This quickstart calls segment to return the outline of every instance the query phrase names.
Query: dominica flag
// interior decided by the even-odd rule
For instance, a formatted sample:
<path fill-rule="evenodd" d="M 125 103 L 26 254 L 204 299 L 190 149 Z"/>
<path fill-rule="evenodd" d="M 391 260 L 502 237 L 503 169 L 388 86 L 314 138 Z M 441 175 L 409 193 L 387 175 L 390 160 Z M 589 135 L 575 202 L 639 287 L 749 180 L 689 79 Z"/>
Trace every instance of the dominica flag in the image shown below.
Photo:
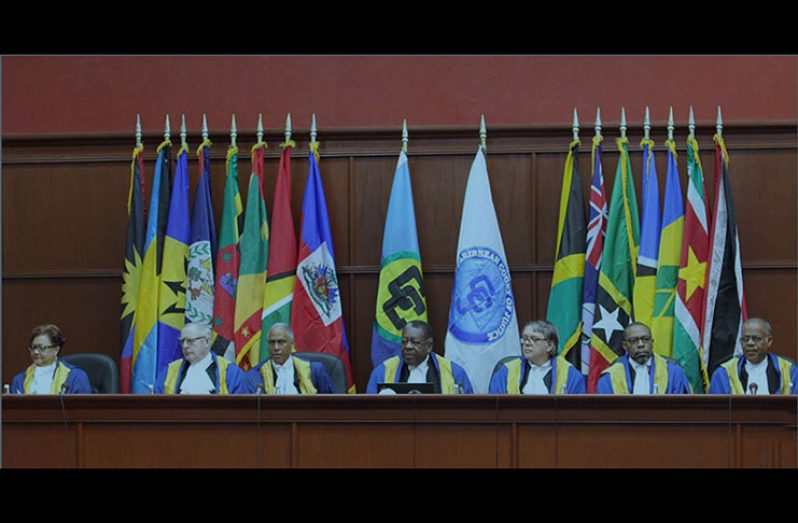
<path fill-rule="evenodd" d="M 703 393 L 705 389 L 705 377 L 701 357 L 701 350 L 703 327 L 703 309 L 706 284 L 706 271 L 708 256 L 709 228 L 705 182 L 699 156 L 699 146 L 695 138 L 691 137 L 687 141 L 687 170 L 688 180 L 683 240 L 681 250 L 675 306 L 674 341 L 674 357 L 686 372 L 694 393 Z"/>
<path fill-rule="evenodd" d="M 634 286 L 640 231 L 636 198 L 628 152 L 628 139 L 624 137 L 616 140 L 620 154 L 609 209 L 608 221 L 596 300 L 596 307 L 591 339 L 591 361 L 588 378 L 588 392 L 595 393 L 599 375 L 617 357 L 625 353 L 621 343 L 625 327 L 631 322 L 632 312 L 632 298 Z"/>
<path fill-rule="evenodd" d="M 427 321 L 427 312 L 411 182 L 407 156 L 403 150 L 399 155 L 392 186 L 384 229 L 380 271 L 371 349 L 371 359 L 375 367 L 388 358 L 398 355 L 401 350 L 401 330 L 409 322 L 415 320 Z"/>
<path fill-rule="evenodd" d="M 133 352 L 134 332 L 134 324 L 145 243 L 144 212 L 143 196 L 144 192 L 143 171 L 143 146 L 137 146 L 133 151 L 131 165 L 130 187 L 128 201 L 128 220 L 126 236 L 121 305 L 122 305 L 121 326 L 120 389 L 121 393 L 129 393 L 131 389 L 131 368 Z"/>
<path fill-rule="evenodd" d="M 211 326 L 213 317 L 214 297 L 214 261 L 216 257 L 216 233 L 212 206 L 210 184 L 210 141 L 205 139 L 197 151 L 200 169 L 195 195 L 191 226 L 191 238 L 188 253 L 186 308 L 186 322 Z"/>
<path fill-rule="evenodd" d="M 230 145 L 226 155 L 226 178 L 220 227 L 219 248 L 216 257 L 213 317 L 213 350 L 218 355 L 223 356 L 231 362 L 235 362 L 235 330 L 234 326 L 236 297 L 240 257 L 239 252 L 239 232 L 242 226 L 243 208 L 239 190 L 237 163 L 238 147 Z"/>
<path fill-rule="evenodd" d="M 269 228 L 263 191 L 265 142 L 259 142 L 252 147 L 252 173 L 250 177 L 247 198 L 247 203 L 242 234 L 240 240 L 240 252 L 239 283 L 237 287 L 235 310 L 235 352 L 237 365 L 246 371 L 260 362 L 260 345 L 262 317 L 269 251 Z"/>
<path fill-rule="evenodd" d="M 297 276 L 291 313 L 291 325 L 295 335 L 295 350 L 300 351 L 312 351 L 332 354 L 342 359 L 347 377 L 347 388 L 349 393 L 355 393 L 355 386 L 352 375 L 348 343 L 342 314 L 341 299 L 335 263 L 335 257 L 326 203 L 317 161 L 316 151 L 318 146 L 318 142 L 312 144 L 309 156 L 309 173 L 302 205 L 301 232 L 298 251 Z"/>
<path fill-rule="evenodd" d="M 172 191 L 164 245 L 158 304 L 159 315 L 158 320 L 158 343 L 156 376 L 171 362 L 183 356 L 179 342 L 180 332 L 185 324 L 186 288 L 186 266 L 190 236 L 188 148 L 184 145 L 178 152 L 177 167 Z"/>
<path fill-rule="evenodd" d="M 297 252 L 297 245 L 291 209 L 291 149 L 296 146 L 292 140 L 281 144 L 282 148 L 274 196 L 269 257 L 262 314 L 260 356 L 261 362 L 268 357 L 268 331 L 276 322 L 290 324 L 294 288 L 296 280 Z"/>
<path fill-rule="evenodd" d="M 719 135 L 714 135 L 716 146 L 716 200 L 709 241 L 710 253 L 708 262 L 706 298 L 704 313 L 704 335 L 703 349 L 704 367 L 710 377 L 717 366 L 732 357 L 742 355 L 742 348 L 739 340 L 742 323 L 748 318 L 744 297 L 740 247 L 732 191 L 728 176 L 728 155 L 723 138 Z"/>
<path fill-rule="evenodd" d="M 586 228 L 585 213 L 581 180 L 578 167 L 579 140 L 574 140 L 570 144 L 564 170 L 560 201 L 554 270 L 547 310 L 546 318 L 556 325 L 559 335 L 558 354 L 563 355 L 576 369 L 581 369 L 581 322 L 583 287 L 585 268 Z"/>
<path fill-rule="evenodd" d="M 656 280 L 654 311 L 651 327 L 655 351 L 670 358 L 674 357 L 673 342 L 675 301 L 684 224 L 684 209 L 681 186 L 678 174 L 676 146 L 671 139 L 665 142 L 667 149 L 667 169 L 661 232 Z"/>
<path fill-rule="evenodd" d="M 162 259 L 171 192 L 171 143 L 167 140 L 160 144 L 158 148 L 145 238 L 145 248 L 138 293 L 135 320 L 133 350 L 131 361 L 131 393 L 148 393 L 155 384 L 158 341 L 158 321 L 159 317 L 158 300 Z"/>
<path fill-rule="evenodd" d="M 634 320 L 651 326 L 654 311 L 655 293 L 659 247 L 661 231 L 661 224 L 658 180 L 653 150 L 654 141 L 645 139 L 640 142 L 643 148 L 642 199 L 640 241 L 640 248 L 636 263 L 637 267 L 634 283 L 633 300 Z"/>

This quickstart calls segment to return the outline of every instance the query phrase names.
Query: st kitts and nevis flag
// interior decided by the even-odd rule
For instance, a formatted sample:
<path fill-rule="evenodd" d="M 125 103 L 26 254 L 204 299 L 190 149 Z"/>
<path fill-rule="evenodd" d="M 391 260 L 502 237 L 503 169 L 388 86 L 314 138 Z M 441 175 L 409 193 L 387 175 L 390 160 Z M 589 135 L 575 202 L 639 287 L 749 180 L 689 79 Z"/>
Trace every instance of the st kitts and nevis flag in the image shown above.
<path fill-rule="evenodd" d="M 340 293 L 336 271 L 334 251 L 326 203 L 317 161 L 318 142 L 313 142 L 309 156 L 309 173 L 303 200 L 301 215 L 301 236 L 299 242 L 296 278 L 291 314 L 291 327 L 295 334 L 295 350 L 321 352 L 335 355 L 343 361 L 347 377 L 347 392 L 355 393 L 355 386 L 352 375 L 348 343 L 343 320 Z"/>
<path fill-rule="evenodd" d="M 243 207 L 239 190 L 237 163 L 238 148 L 234 145 L 228 147 L 226 158 L 226 178 L 220 227 L 219 246 L 216 258 L 216 264 L 212 328 L 214 340 L 212 350 L 235 364 L 235 330 L 234 326 L 236 297 L 240 257 L 239 252 L 239 235 L 243 222 Z"/>
<path fill-rule="evenodd" d="M 673 340 L 675 303 L 684 223 L 684 209 L 681 186 L 678 174 L 676 146 L 671 139 L 665 142 L 667 149 L 667 167 L 662 224 L 657 271 L 654 312 L 651 328 L 655 352 L 670 358 L 674 357 Z"/>
<path fill-rule="evenodd" d="M 716 144 L 716 200 L 709 241 L 710 252 L 708 264 L 706 298 L 704 313 L 704 339 L 703 350 L 704 366 L 710 378 L 717 366 L 732 357 L 742 355 L 742 348 L 739 339 L 742 323 L 748 318 L 744 297 L 740 247 L 736 219 L 731 187 L 728 176 L 728 155 L 723 138 L 717 134 L 713 137 Z"/>
<path fill-rule="evenodd" d="M 674 348 L 673 356 L 686 372 L 694 393 L 703 393 L 705 389 L 705 376 L 701 356 L 704 296 L 706 285 L 706 270 L 708 257 L 709 231 L 705 182 L 700 161 L 698 142 L 691 136 L 687 141 L 687 167 L 688 181 L 685 218 L 675 305 Z"/>
<path fill-rule="evenodd" d="M 292 141 L 286 141 L 282 146 L 274 197 L 271 225 L 271 233 L 267 275 L 262 313 L 260 355 L 260 362 L 269 357 L 268 346 L 268 331 L 276 322 L 290 324 L 292 302 L 296 277 L 297 255 L 297 246 L 291 209 L 291 150 L 296 144 Z"/>
<path fill-rule="evenodd" d="M 654 309 L 656 278 L 661 230 L 661 223 L 658 180 L 653 150 L 654 141 L 645 139 L 640 142 L 643 149 L 642 198 L 641 228 L 640 235 L 640 248 L 637 260 L 637 270 L 634 282 L 633 301 L 634 320 L 651 327 Z M 656 346 L 658 339 L 654 337 Z"/>
<path fill-rule="evenodd" d="M 188 148 L 183 145 L 178 152 L 177 167 L 171 197 L 163 254 L 162 270 L 160 275 L 158 331 L 158 342 L 156 376 L 171 362 L 182 357 L 182 350 L 178 341 L 181 330 L 185 324 L 186 284 L 186 265 L 190 235 Z"/>
<path fill-rule="evenodd" d="M 625 352 L 621 344 L 625 327 L 630 323 L 633 312 L 632 303 L 640 231 L 636 198 L 628 149 L 628 139 L 623 137 L 616 140 L 620 154 L 609 209 L 608 221 L 596 300 L 596 307 L 591 339 L 591 361 L 588 378 L 588 393 L 595 393 L 598 379 L 602 371 L 616 358 Z"/>
<path fill-rule="evenodd" d="M 580 371 L 583 375 L 588 376 L 591 361 L 598 357 L 592 354 L 590 343 L 595 312 L 596 297 L 598 286 L 599 272 L 602 260 L 608 213 L 601 159 L 601 148 L 602 136 L 598 134 L 592 138 L 592 170 L 593 174 L 590 188 L 589 211 L 589 217 L 586 241 L 585 272 L 583 289 L 582 312 L 581 359 Z"/>
<path fill-rule="evenodd" d="M 213 265 L 216 258 L 216 233 L 212 207 L 210 183 L 210 141 L 205 139 L 197 150 L 200 171 L 195 194 L 191 226 L 191 236 L 188 255 L 186 306 L 186 322 L 206 325 L 210 327 L 212 323 L 214 302 L 214 270 Z"/>
<path fill-rule="evenodd" d="M 420 254 L 416 224 L 412 189 L 407 155 L 402 150 L 397 163 L 391 191 L 384 230 L 381 259 L 381 268 L 379 280 L 371 349 L 372 362 L 375 367 L 388 358 L 399 355 L 401 348 L 401 335 L 403 327 L 410 321 L 418 320 L 427 321 L 427 311 Z"/>
<path fill-rule="evenodd" d="M 477 152 L 468 177 L 461 220 L 453 288 L 449 314 L 448 329 L 445 340 L 445 356 L 464 367 L 476 393 L 487 393 L 491 374 L 496 363 L 503 357 L 520 354 L 520 341 L 511 278 L 493 202 L 484 151 L 481 147 Z"/>
<path fill-rule="evenodd" d="M 134 337 L 131 370 L 131 393 L 148 393 L 155 383 L 158 346 L 158 329 L 159 317 L 158 300 L 163 253 L 171 191 L 171 142 L 166 140 L 157 147 L 157 157 L 153 181 L 146 232 L 144 257 L 141 270 L 134 327 Z"/>
<path fill-rule="evenodd" d="M 269 228 L 263 191 L 264 171 L 264 152 L 267 144 L 261 141 L 252 146 L 252 173 L 250 177 L 247 198 L 247 203 L 242 234 L 240 240 L 240 250 L 239 283 L 237 289 L 235 308 L 235 352 L 237 365 L 244 370 L 248 370 L 260 362 L 260 348 L 262 313 L 266 282 L 269 251 Z"/>
<path fill-rule="evenodd" d="M 129 393 L 131 389 L 131 369 L 134 339 L 134 326 L 145 241 L 144 214 L 144 207 L 143 196 L 144 192 L 143 171 L 143 146 L 136 146 L 133 151 L 131 166 L 130 187 L 128 201 L 128 220 L 125 245 L 125 254 L 123 271 L 121 327 L 120 387 L 121 393 Z"/>
<path fill-rule="evenodd" d="M 547 320 L 555 324 L 559 334 L 558 354 L 563 355 L 576 369 L 581 369 L 581 322 L 586 240 L 586 222 L 581 180 L 578 166 L 579 140 L 574 140 L 570 144 L 563 175 L 558 222 L 557 243 L 553 276 L 546 315 Z"/>

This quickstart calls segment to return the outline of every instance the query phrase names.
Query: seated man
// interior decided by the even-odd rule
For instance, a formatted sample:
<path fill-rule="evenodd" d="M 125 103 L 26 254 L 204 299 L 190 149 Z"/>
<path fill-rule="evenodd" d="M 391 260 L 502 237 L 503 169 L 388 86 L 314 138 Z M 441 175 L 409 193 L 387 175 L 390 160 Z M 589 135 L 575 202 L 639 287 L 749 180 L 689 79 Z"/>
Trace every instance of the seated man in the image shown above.
<path fill-rule="evenodd" d="M 653 353 L 653 341 L 650 329 L 644 324 L 635 322 L 626 327 L 622 343 L 627 354 L 618 358 L 606 369 L 602 372 L 597 385 L 597 394 L 631 394 L 636 395 L 691 394 L 691 389 L 685 373 L 676 361 Z"/>
<path fill-rule="evenodd" d="M 13 378 L 12 385 L 10 390 L 12 394 L 88 394 L 92 392 L 88 376 L 83 370 L 58 359 L 66 339 L 59 328 L 52 324 L 45 324 L 34 327 L 30 335 L 28 348 L 32 364 Z"/>
<path fill-rule="evenodd" d="M 294 348 L 294 334 L 290 326 L 284 323 L 275 323 L 268 332 L 268 347 L 270 358 L 255 366 L 246 374 L 244 390 L 249 393 L 256 393 L 260 389 L 267 394 L 329 394 L 335 392 L 332 381 L 321 363 L 305 361 L 291 355 Z"/>
<path fill-rule="evenodd" d="M 506 363 L 492 375 L 488 392 L 494 394 L 584 394 L 586 390 L 585 380 L 581 373 L 562 357 L 556 356 L 559 339 L 556 325 L 544 319 L 527 322 L 522 331 L 521 342 L 521 356 Z"/>
<path fill-rule="evenodd" d="M 768 352 L 773 343 L 772 328 L 768 321 L 758 318 L 749 318 L 742 326 L 740 339 L 743 350 L 742 356 L 729 359 L 715 370 L 712 375 L 708 394 L 728 394 L 777 395 L 796 394 L 798 385 L 798 367 L 792 360 Z"/>
<path fill-rule="evenodd" d="M 433 339 L 431 327 L 426 321 L 415 320 L 406 324 L 402 330 L 402 355 L 389 358 L 373 369 L 368 383 L 366 393 L 375 394 L 379 392 L 377 388 L 379 383 L 433 383 L 434 393 L 451 394 L 461 393 L 468 394 L 473 394 L 473 388 L 465 370 L 457 364 L 432 352 Z"/>
<path fill-rule="evenodd" d="M 189 323 L 182 329 L 179 341 L 184 357 L 172 362 L 158 374 L 154 390 L 155 394 L 241 394 L 244 376 L 244 372 L 235 365 L 224 358 L 218 356 L 210 350 L 211 328 L 205 325 Z"/>

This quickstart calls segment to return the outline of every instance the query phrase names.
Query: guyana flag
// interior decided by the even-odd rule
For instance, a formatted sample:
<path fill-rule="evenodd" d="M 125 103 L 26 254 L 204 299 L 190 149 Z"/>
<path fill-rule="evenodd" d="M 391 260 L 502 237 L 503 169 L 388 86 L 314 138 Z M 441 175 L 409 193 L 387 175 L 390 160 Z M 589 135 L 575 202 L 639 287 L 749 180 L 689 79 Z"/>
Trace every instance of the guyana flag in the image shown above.
<path fill-rule="evenodd" d="M 667 149 L 667 168 L 661 236 L 659 248 L 653 321 L 651 327 L 655 352 L 670 358 L 674 357 L 673 344 L 674 317 L 676 289 L 678 278 L 682 238 L 684 226 L 684 209 L 681 186 L 678 175 L 676 147 L 674 142 L 670 140 L 665 142 Z"/>
<path fill-rule="evenodd" d="M 240 241 L 241 259 L 239 269 L 239 284 L 237 288 L 235 311 L 235 352 L 237 365 L 246 371 L 260 362 L 260 345 L 262 316 L 269 250 L 269 228 L 263 191 L 265 142 L 259 142 L 252 147 L 252 159 L 253 171 L 250 177 L 243 231 Z"/>
<path fill-rule="evenodd" d="M 281 144 L 282 148 L 275 190 L 274 204 L 271 225 L 271 238 L 262 314 L 260 352 L 259 358 L 261 362 L 269 357 L 268 346 L 268 331 L 276 322 L 290 324 L 291 311 L 296 274 L 297 256 L 297 243 L 291 211 L 291 149 L 296 146 L 292 140 Z"/>
<path fill-rule="evenodd" d="M 632 295 L 634 287 L 640 231 L 636 198 L 628 150 L 628 138 L 624 137 L 616 140 L 620 154 L 610 204 L 603 255 L 599 277 L 599 285 L 596 298 L 596 307 L 591 340 L 591 353 L 597 361 L 591 361 L 588 379 L 588 392 L 595 393 L 599 375 L 617 357 L 624 353 L 621 343 L 625 327 L 631 322 L 632 312 Z"/>
<path fill-rule="evenodd" d="M 547 319 L 556 325 L 559 333 L 559 341 L 558 354 L 564 355 L 568 361 L 578 369 L 581 368 L 581 353 L 580 346 L 583 284 L 585 271 L 586 225 L 582 186 L 578 166 L 579 140 L 571 141 L 565 164 L 560 202 L 554 271 L 547 309 Z"/>
<path fill-rule="evenodd" d="M 235 362 L 234 321 L 239 264 L 239 233 L 242 223 L 243 208 L 239 190 L 237 163 L 238 147 L 230 146 L 227 151 L 226 172 L 226 179 L 216 264 L 213 315 L 213 349 L 216 354 L 225 357 L 231 362 Z"/>
<path fill-rule="evenodd" d="M 703 307 L 706 284 L 706 273 L 708 253 L 708 237 L 709 225 L 707 211 L 706 187 L 699 156 L 699 145 L 693 137 L 687 139 L 687 169 L 688 181 L 683 241 L 682 242 L 675 304 L 674 345 L 673 357 L 678 361 L 686 373 L 694 393 L 703 393 L 705 389 L 704 376 L 700 353 L 703 331 Z"/>

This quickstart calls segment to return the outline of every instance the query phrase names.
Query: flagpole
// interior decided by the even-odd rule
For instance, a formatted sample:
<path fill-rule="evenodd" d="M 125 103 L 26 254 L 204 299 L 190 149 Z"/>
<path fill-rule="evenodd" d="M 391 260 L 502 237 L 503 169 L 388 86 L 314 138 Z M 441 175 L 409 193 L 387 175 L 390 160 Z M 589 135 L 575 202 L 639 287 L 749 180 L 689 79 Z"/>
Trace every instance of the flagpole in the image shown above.
<path fill-rule="evenodd" d="M 186 142 L 187 133 L 185 120 L 185 116 L 183 113 L 181 116 L 181 126 L 180 130 L 181 144 L 181 149 L 186 148 L 187 148 L 187 140 Z"/>
<path fill-rule="evenodd" d="M 208 140 L 208 134 L 209 136 L 208 130 L 206 114 L 204 112 L 203 114 L 203 119 L 201 135 L 204 142 Z"/>
<path fill-rule="evenodd" d="M 602 125 L 600 113 L 600 107 L 597 107 L 595 126 L 594 128 L 596 137 L 601 137 L 601 131 Z"/>
<path fill-rule="evenodd" d="M 164 137 L 164 141 L 170 141 L 171 135 L 170 125 L 169 114 L 167 114 L 166 117 L 165 122 Z"/>
<path fill-rule="evenodd" d="M 135 134 L 136 142 L 136 148 L 141 148 L 142 146 L 142 132 L 140 120 L 140 114 L 137 113 L 137 117 Z"/>
<path fill-rule="evenodd" d="M 312 118 L 310 134 L 311 140 L 310 142 L 312 146 L 316 144 L 317 130 L 316 120 L 316 116 L 315 113 L 312 113 Z"/>
<path fill-rule="evenodd" d="M 409 135 L 408 136 L 407 122 L 406 118 L 403 118 L 402 141 L 402 152 L 407 153 L 408 149 Z"/>
<path fill-rule="evenodd" d="M 621 111 L 620 131 L 621 139 L 626 138 L 627 128 L 627 124 L 625 110 L 622 106 Z"/>
<path fill-rule="evenodd" d="M 674 122 L 672 105 L 669 110 L 668 131 L 668 141 L 673 141 Z"/>
<path fill-rule="evenodd" d="M 290 143 L 292 134 L 292 126 L 291 115 L 292 114 L 288 113 L 286 119 L 285 130 L 284 137 L 285 135 L 285 140 L 287 144 Z"/>
<path fill-rule="evenodd" d="M 486 151 L 486 141 L 487 135 L 485 119 L 484 114 L 481 117 L 479 136 L 480 134 L 480 148 L 484 151 Z"/>
<path fill-rule="evenodd" d="M 237 130 L 235 114 L 232 114 L 230 134 L 231 143 L 231 147 L 236 147 Z"/>
<path fill-rule="evenodd" d="M 689 138 L 694 139 L 695 139 L 695 122 L 693 108 L 694 107 L 690 106 L 689 111 L 688 130 L 689 128 Z"/>
<path fill-rule="evenodd" d="M 256 133 L 257 139 L 257 143 L 261 143 L 263 138 L 264 131 L 263 124 L 262 113 L 259 113 L 259 115 Z"/>
<path fill-rule="evenodd" d="M 723 122 L 722 119 L 721 108 L 719 104 L 718 106 L 717 114 L 716 127 L 716 134 L 720 137 L 722 137 Z"/>
<path fill-rule="evenodd" d="M 647 105 L 645 110 L 644 125 L 644 141 L 650 141 L 650 132 L 651 128 L 649 107 Z"/>
<path fill-rule="evenodd" d="M 578 141 L 579 139 L 579 122 L 578 117 L 577 110 L 578 109 L 574 108 L 573 117 L 573 125 L 572 129 L 573 135 L 573 141 Z"/>

